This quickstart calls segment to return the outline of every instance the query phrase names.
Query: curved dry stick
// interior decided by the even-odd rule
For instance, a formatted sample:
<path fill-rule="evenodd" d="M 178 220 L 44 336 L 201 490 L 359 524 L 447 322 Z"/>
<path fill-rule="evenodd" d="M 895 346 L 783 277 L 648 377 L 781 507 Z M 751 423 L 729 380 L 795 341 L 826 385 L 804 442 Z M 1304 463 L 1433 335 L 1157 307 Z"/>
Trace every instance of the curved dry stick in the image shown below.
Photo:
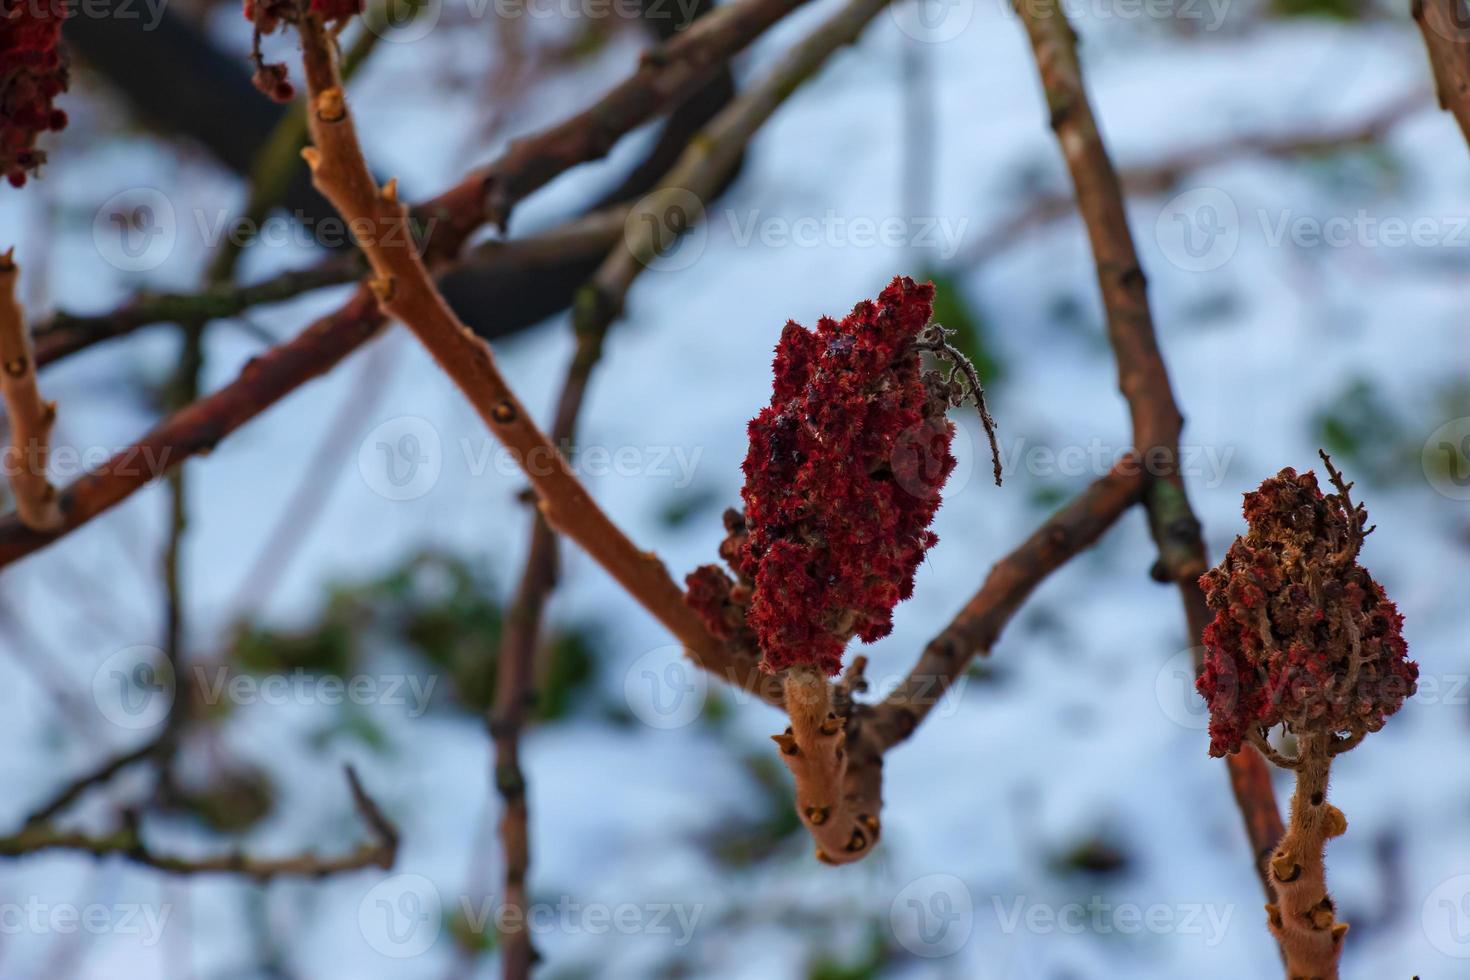
<path fill-rule="evenodd" d="M 356 811 L 370 833 L 370 838 L 338 857 L 321 857 L 312 852 L 281 858 L 255 858 L 238 851 L 210 858 L 184 858 L 155 852 L 143 839 L 134 815 L 127 815 L 123 828 L 103 836 L 56 830 L 45 824 L 29 824 L 16 834 L 0 838 L 0 856 L 10 857 L 58 849 L 87 853 L 100 858 L 117 854 L 135 863 L 173 874 L 227 873 L 262 880 L 285 876 L 317 877 L 371 867 L 390 869 L 395 862 L 399 838 L 396 828 L 364 790 L 354 770 L 349 766 L 345 770 Z"/>
<path fill-rule="evenodd" d="M 42 400 L 36 381 L 35 362 L 30 335 L 16 291 L 19 272 L 11 249 L 0 255 L 0 391 L 7 410 L 11 442 L 2 456 L 20 521 L 31 529 L 44 531 L 58 527 L 62 520 L 55 489 L 46 476 L 50 434 L 55 418 L 55 403 Z"/>
<path fill-rule="evenodd" d="M 1192 644 L 1197 645 L 1211 616 L 1197 581 L 1208 568 L 1200 526 L 1190 506 L 1178 467 L 1178 444 L 1183 421 L 1157 341 L 1146 293 L 1146 281 L 1131 237 L 1120 183 L 1100 134 L 1084 88 L 1073 30 L 1058 0 L 1019 0 L 1016 5 L 1031 42 L 1054 129 L 1073 182 L 1094 258 L 1121 389 L 1131 413 L 1135 450 L 1146 465 L 1145 501 L 1158 554 L 1154 577 L 1177 585 L 1183 603 Z M 1255 853 L 1257 872 L 1269 898 L 1272 884 L 1264 860 L 1284 832 L 1265 761 L 1252 746 L 1226 757 L 1233 790 Z"/>

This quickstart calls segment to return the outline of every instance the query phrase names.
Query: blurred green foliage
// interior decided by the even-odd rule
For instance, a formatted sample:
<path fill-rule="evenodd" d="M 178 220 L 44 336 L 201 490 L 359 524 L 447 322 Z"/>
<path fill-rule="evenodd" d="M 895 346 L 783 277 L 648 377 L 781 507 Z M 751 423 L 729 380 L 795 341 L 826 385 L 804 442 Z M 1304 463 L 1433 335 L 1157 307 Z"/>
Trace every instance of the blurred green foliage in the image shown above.
<path fill-rule="evenodd" d="M 890 940 L 886 923 L 873 922 L 869 926 L 866 943 L 855 959 L 842 959 L 829 954 L 821 954 L 808 968 L 807 980 L 876 980 L 882 968 L 894 958 L 895 952 Z"/>
<path fill-rule="evenodd" d="M 434 707 L 484 712 L 493 701 L 497 660 L 505 613 L 488 574 L 459 556 L 426 550 L 383 575 L 363 582 L 334 585 L 317 620 L 292 630 L 243 623 L 236 629 L 229 663 L 254 674 L 305 672 L 346 678 L 363 670 L 370 651 L 383 649 L 406 653 L 424 673 L 449 682 L 436 691 Z M 594 677 L 595 663 L 593 645 L 586 629 L 553 627 L 544 631 L 535 682 L 537 720 L 551 721 L 567 714 Z M 378 739 L 369 719 L 345 712 L 344 722 L 371 744 Z"/>

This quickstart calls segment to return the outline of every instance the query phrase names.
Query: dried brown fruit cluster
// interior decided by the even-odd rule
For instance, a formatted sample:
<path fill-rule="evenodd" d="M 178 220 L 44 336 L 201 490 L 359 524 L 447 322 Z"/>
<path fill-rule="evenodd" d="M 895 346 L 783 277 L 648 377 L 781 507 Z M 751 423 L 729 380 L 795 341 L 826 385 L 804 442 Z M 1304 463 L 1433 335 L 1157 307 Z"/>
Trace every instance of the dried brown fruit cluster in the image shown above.
<path fill-rule="evenodd" d="M 1379 583 L 1356 561 L 1365 535 L 1366 511 L 1348 498 L 1349 487 L 1327 463 L 1338 492 L 1324 496 L 1313 473 L 1285 469 L 1245 496 L 1244 513 L 1250 529 L 1235 541 L 1222 563 L 1200 580 L 1215 618 L 1204 633 L 1205 663 L 1197 688 L 1210 706 L 1211 753 L 1218 756 L 1236 751 L 1248 740 L 1264 748 L 1265 732 L 1281 723 L 1296 734 L 1332 736 L 1337 752 L 1358 742 L 1365 734 L 1378 730 L 1415 690 L 1419 667 L 1407 658 L 1400 614 Z"/>

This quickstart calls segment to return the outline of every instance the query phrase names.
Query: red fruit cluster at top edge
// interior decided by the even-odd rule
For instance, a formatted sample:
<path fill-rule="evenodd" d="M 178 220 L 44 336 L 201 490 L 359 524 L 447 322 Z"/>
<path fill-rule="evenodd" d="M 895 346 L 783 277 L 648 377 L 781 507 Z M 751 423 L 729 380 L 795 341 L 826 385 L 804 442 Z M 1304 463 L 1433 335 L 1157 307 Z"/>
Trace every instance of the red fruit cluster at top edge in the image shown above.
<path fill-rule="evenodd" d="M 59 47 L 62 24 L 69 6 L 58 1 L 32 2 L 25 0 L 0 0 L 0 172 L 10 184 L 19 188 L 46 158 L 34 145 L 39 134 L 64 128 L 68 120 L 65 112 L 54 107 L 53 100 L 68 87 L 67 69 Z"/>
<path fill-rule="evenodd" d="M 1199 582 L 1216 617 L 1204 632 L 1204 670 L 1196 686 L 1210 708 L 1211 755 L 1233 753 L 1252 732 L 1265 730 L 1283 722 L 1295 733 L 1362 735 L 1379 729 L 1415 690 L 1419 666 L 1407 658 L 1400 613 L 1357 558 L 1366 512 L 1346 499 L 1346 492 L 1324 496 L 1314 475 L 1286 468 L 1243 498 L 1248 534 L 1237 538 L 1222 562 Z"/>
<path fill-rule="evenodd" d="M 767 671 L 807 663 L 833 675 L 840 669 L 842 650 L 854 634 L 869 643 L 891 632 L 894 605 L 912 594 L 915 569 L 937 536 L 927 530 L 940 503 L 939 492 L 956 463 L 949 451 L 954 429 L 945 416 L 948 390 L 938 375 L 924 375 L 915 341 L 930 319 L 934 286 L 896 277 L 875 302 L 863 301 L 841 322 L 823 317 L 813 332 L 789 321 L 775 352 L 773 400 L 749 425 L 750 447 L 744 466 L 744 538 L 737 553 L 727 556 L 750 588 L 747 624 L 756 634 Z M 719 635 L 729 632 L 728 579 L 711 566 L 690 576 L 691 601 Z"/>

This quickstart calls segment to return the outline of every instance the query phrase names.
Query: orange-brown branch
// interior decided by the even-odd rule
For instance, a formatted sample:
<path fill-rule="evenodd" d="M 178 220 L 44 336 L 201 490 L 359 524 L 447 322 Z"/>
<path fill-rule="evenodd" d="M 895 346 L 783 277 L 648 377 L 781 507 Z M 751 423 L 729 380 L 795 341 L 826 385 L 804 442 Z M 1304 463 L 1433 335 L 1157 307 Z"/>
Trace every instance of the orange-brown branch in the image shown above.
<path fill-rule="evenodd" d="M 37 385 L 32 342 L 21 305 L 16 295 L 18 269 L 11 250 L 0 255 L 0 391 L 5 403 L 10 427 L 10 443 L 3 458 L 19 518 L 30 529 L 43 531 L 55 528 L 62 522 L 56 491 L 47 478 L 50 432 L 55 420 L 55 404 L 42 399 Z"/>

